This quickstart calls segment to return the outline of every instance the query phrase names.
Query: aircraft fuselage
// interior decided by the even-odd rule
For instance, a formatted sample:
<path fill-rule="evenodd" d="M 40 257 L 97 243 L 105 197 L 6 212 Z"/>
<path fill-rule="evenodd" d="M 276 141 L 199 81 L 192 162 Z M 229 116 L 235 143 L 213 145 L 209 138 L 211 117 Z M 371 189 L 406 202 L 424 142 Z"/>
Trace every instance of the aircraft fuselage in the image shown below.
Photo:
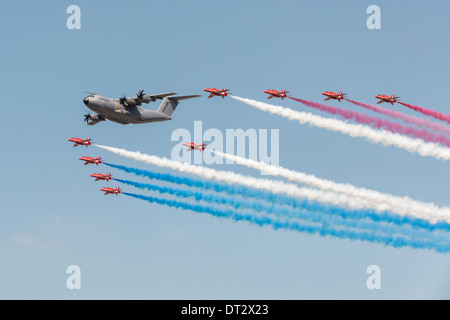
<path fill-rule="evenodd" d="M 143 109 L 135 105 L 122 105 L 118 99 L 107 98 L 96 94 L 92 94 L 83 100 L 86 106 L 93 111 L 97 112 L 99 116 L 112 121 L 123 124 L 134 123 L 145 123 L 171 120 L 171 117 L 164 114 L 164 113 Z"/>

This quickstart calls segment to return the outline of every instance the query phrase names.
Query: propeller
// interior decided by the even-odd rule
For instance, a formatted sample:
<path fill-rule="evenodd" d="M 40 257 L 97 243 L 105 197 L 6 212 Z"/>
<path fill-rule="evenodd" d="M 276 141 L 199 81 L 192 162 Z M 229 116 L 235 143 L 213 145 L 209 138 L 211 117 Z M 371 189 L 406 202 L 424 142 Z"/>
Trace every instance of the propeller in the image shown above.
<path fill-rule="evenodd" d="M 88 123 L 91 118 L 91 114 L 87 113 L 89 114 L 85 114 L 84 117 L 84 121 Z"/>
<path fill-rule="evenodd" d="M 123 96 L 119 98 L 119 103 L 124 106 L 128 105 L 126 103 L 127 98 L 125 94 Z"/>
<path fill-rule="evenodd" d="M 137 93 L 136 94 L 137 98 L 142 100 L 144 95 L 144 92 L 143 94 L 144 90 L 143 89 L 139 89 Z"/>

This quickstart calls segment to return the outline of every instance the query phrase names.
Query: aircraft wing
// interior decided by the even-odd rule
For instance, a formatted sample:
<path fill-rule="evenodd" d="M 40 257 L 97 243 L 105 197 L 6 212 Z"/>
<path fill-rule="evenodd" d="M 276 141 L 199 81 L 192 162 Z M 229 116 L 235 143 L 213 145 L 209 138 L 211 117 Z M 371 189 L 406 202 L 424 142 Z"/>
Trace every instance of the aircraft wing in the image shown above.
<path fill-rule="evenodd" d="M 177 94 L 172 92 L 173 93 L 166 93 L 151 95 L 144 94 L 143 97 L 142 102 L 147 103 L 154 101 L 158 100 L 156 99 L 161 99 L 161 100 L 165 98 L 166 97 L 171 96 Z"/>

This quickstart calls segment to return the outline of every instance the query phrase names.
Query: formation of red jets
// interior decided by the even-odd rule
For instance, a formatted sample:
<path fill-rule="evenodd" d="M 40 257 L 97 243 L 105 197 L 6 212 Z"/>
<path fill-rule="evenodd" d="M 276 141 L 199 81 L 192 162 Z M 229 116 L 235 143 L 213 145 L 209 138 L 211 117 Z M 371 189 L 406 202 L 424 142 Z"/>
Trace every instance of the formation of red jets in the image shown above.
<path fill-rule="evenodd" d="M 203 151 L 207 145 L 203 142 L 198 145 L 192 142 L 184 142 L 183 145 L 188 147 L 187 151 L 196 150 Z M 92 164 L 96 164 L 97 166 L 102 163 L 102 159 L 98 156 L 97 158 L 87 157 L 79 157 L 79 160 L 84 161 L 84 165 Z M 106 174 L 96 173 L 90 174 L 90 178 L 91 177 L 95 178 L 95 181 L 100 181 L 98 180 L 107 181 L 113 179 L 110 172 Z M 74 146 L 75 147 L 79 145 L 83 145 L 87 146 L 91 145 L 91 140 L 92 139 L 88 138 L 84 140 L 79 138 L 71 138 L 67 140 L 75 143 Z M 118 195 L 122 190 L 118 187 L 115 188 L 105 187 L 98 190 L 105 192 L 104 195 L 113 194 Z"/>
<path fill-rule="evenodd" d="M 111 173 L 109 172 L 105 175 L 106 174 L 96 173 L 90 174 L 90 178 L 91 177 L 95 178 L 95 181 L 103 180 L 104 181 L 108 181 L 112 179 Z M 95 164 L 97 165 L 101 163 L 101 158 L 99 157 L 95 158 L 89 157 L 80 157 L 79 159 L 83 161 L 85 161 L 84 165 L 91 164 Z M 118 195 L 121 191 L 119 187 L 116 187 L 115 189 L 108 187 L 104 187 L 106 188 L 100 188 L 100 192 L 101 191 L 105 192 L 105 195 L 110 194 L 114 194 Z"/>
<path fill-rule="evenodd" d="M 345 99 L 345 97 L 347 94 L 340 91 L 336 93 L 332 91 L 325 91 L 320 94 L 326 96 L 325 101 L 332 100 L 336 100 L 340 102 Z M 268 89 L 263 91 L 265 93 L 269 95 L 267 99 L 277 98 L 281 98 L 283 100 L 289 95 L 286 95 L 290 92 L 284 89 L 280 91 L 272 89 Z M 400 97 L 396 96 L 393 93 L 391 96 L 383 95 L 379 94 L 374 97 L 380 100 L 376 103 L 379 104 L 384 102 L 393 104 L 398 101 Z M 204 91 L 210 93 L 209 98 L 216 96 L 220 96 L 223 98 L 230 93 L 227 93 L 230 89 L 223 88 L 221 91 L 215 88 L 205 88 Z"/>
<path fill-rule="evenodd" d="M 73 147 L 80 145 L 85 145 L 87 148 L 91 143 L 92 139 L 88 138 L 84 140 L 80 138 L 70 138 L 67 140 L 74 143 Z M 101 158 L 98 156 L 97 158 L 87 157 L 79 157 L 79 160 L 84 161 L 84 165 L 92 164 L 96 164 L 97 166 L 102 163 Z M 91 177 L 95 178 L 95 182 L 100 180 L 104 181 L 108 181 L 112 179 L 111 173 L 109 172 L 106 174 L 96 173 L 90 174 L 90 178 Z M 98 190 L 105 192 L 105 195 L 110 194 L 114 194 L 118 195 L 121 191 L 119 187 L 114 188 L 105 187 Z"/>
<path fill-rule="evenodd" d="M 225 87 L 221 90 L 219 90 L 215 88 L 208 88 L 202 89 L 206 92 L 210 93 L 209 97 L 207 98 L 211 98 L 215 96 L 221 96 L 222 98 L 226 97 L 229 93 L 226 93 L 231 89 L 226 89 Z M 268 89 L 263 92 L 269 94 L 268 100 L 275 97 L 280 98 L 283 100 L 287 97 L 287 93 L 289 93 L 290 92 L 285 90 L 287 89 L 283 89 L 282 91 L 278 91 L 273 89 Z"/>

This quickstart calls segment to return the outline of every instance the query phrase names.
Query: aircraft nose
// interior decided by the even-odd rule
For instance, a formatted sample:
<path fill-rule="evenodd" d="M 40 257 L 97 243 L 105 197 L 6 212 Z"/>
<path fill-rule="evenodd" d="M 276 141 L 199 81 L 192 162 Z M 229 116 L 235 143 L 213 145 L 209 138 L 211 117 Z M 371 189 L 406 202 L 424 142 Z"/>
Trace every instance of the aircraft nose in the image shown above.
<path fill-rule="evenodd" d="M 83 101 L 85 105 L 88 105 L 89 101 L 90 100 L 86 97 Z"/>

